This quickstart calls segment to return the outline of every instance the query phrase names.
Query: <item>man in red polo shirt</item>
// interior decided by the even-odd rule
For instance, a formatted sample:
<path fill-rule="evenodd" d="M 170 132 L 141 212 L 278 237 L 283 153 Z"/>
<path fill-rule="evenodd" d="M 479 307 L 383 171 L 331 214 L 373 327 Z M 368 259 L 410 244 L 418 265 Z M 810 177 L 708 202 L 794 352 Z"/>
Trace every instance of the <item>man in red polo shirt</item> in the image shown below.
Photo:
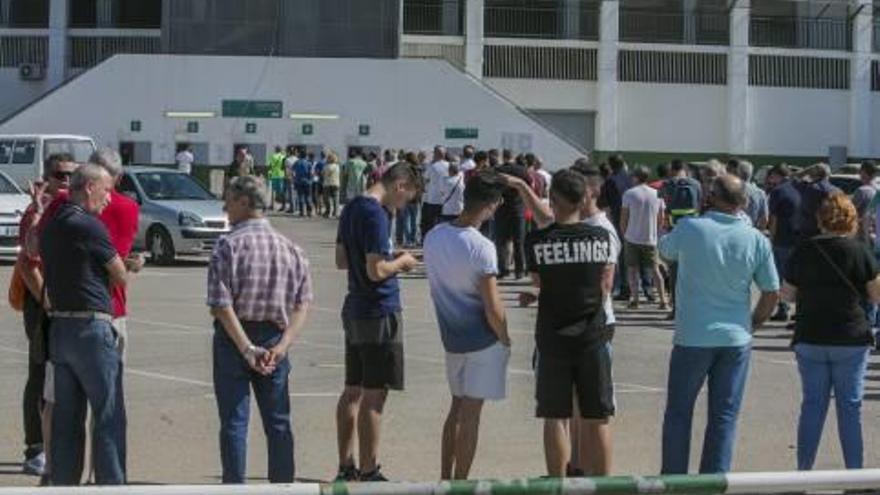
<path fill-rule="evenodd" d="M 132 254 L 133 244 L 138 230 L 139 206 L 136 201 L 120 193 L 114 188 L 110 197 L 110 203 L 98 217 L 108 230 L 110 239 L 118 254 L 124 261 L 129 272 L 136 273 L 140 271 L 145 263 L 142 255 Z M 111 287 L 111 291 L 113 311 L 113 326 L 118 335 L 118 346 L 124 364 L 127 339 L 127 327 L 126 323 L 127 309 L 127 297 L 126 286 L 115 285 Z M 115 150 L 104 148 L 93 153 L 89 161 L 105 168 L 114 180 L 117 188 L 124 172 L 120 156 Z"/>

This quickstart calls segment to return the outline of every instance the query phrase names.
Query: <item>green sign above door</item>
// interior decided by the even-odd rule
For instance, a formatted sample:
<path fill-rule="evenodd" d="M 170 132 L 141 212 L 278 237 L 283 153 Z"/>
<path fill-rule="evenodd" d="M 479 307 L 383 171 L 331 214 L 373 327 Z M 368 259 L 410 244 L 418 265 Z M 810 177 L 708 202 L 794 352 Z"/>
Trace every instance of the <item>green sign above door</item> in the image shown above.
<path fill-rule="evenodd" d="M 222 117 L 227 118 L 282 118 L 283 114 L 283 103 L 279 101 L 245 100 L 222 100 Z"/>

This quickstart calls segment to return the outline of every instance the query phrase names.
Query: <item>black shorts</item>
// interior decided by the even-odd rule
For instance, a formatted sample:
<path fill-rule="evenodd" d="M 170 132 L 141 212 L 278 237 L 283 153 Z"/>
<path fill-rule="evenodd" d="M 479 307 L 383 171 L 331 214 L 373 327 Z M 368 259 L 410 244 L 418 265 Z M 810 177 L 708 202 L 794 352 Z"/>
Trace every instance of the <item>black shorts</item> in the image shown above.
<path fill-rule="evenodd" d="M 368 389 L 383 389 L 404 390 L 404 359 L 402 333 L 403 324 L 400 312 L 375 319 L 351 319 L 343 318 L 343 326 L 345 330 L 345 385 L 350 386 L 357 386 Z"/>
<path fill-rule="evenodd" d="M 587 419 L 605 419 L 614 415 L 615 411 L 614 389 L 612 375 L 612 359 L 610 342 L 599 342 L 574 355 L 563 357 L 539 354 L 537 359 L 536 378 L 537 418 L 563 419 L 572 417 L 574 398 L 578 401 L 581 417 Z"/>

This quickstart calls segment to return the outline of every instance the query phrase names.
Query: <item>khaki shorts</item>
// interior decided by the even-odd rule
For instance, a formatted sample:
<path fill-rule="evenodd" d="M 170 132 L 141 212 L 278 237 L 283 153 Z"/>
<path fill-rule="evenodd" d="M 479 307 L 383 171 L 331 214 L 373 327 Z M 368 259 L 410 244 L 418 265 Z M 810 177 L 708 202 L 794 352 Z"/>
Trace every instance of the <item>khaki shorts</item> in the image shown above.
<path fill-rule="evenodd" d="M 626 242 L 625 249 L 625 265 L 630 268 L 655 268 L 659 263 L 658 252 L 656 246 L 642 245 Z"/>

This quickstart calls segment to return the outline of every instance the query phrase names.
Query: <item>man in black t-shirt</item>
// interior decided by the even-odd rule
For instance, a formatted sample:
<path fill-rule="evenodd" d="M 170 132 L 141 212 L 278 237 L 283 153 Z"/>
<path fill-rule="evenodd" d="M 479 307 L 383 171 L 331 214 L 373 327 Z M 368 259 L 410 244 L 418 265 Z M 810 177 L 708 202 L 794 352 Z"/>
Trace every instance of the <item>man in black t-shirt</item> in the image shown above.
<path fill-rule="evenodd" d="M 116 333 L 112 326 L 111 285 L 125 285 L 126 268 L 111 242 L 106 228 L 97 216 L 109 203 L 113 180 L 106 170 L 98 165 L 86 164 L 77 169 L 71 180 L 69 201 L 63 203 L 46 225 L 40 237 L 40 253 L 43 261 L 46 292 L 51 306 L 50 357 L 53 364 L 55 405 L 52 417 L 51 480 L 53 485 L 74 485 L 79 483 L 83 460 L 82 444 L 86 403 L 91 406 L 94 419 L 93 456 L 96 483 L 100 485 L 126 484 L 125 416 L 122 386 L 121 355 L 116 343 Z"/>
<path fill-rule="evenodd" d="M 499 265 L 498 279 L 505 278 L 509 273 L 508 257 L 510 252 L 508 247 L 508 243 L 513 243 L 514 270 L 517 280 L 523 276 L 525 268 L 524 243 L 526 227 L 525 222 L 525 208 L 517 190 L 508 186 L 503 193 L 503 203 L 497 210 L 494 218 L 495 224 L 495 239 Z M 496 172 L 518 178 L 529 183 L 528 169 L 523 165 L 516 163 L 510 150 L 504 149 L 503 154 L 504 164 L 496 168 Z"/>
<path fill-rule="evenodd" d="M 541 289 L 536 327 L 537 365 L 537 416 L 545 419 L 544 436 L 548 474 L 552 477 L 564 477 L 569 460 L 567 422 L 573 412 L 573 399 L 577 399 L 581 416 L 585 420 L 580 432 L 582 445 L 588 445 L 595 454 L 590 471 L 592 475 L 607 475 L 611 469 L 611 439 L 609 419 L 615 412 L 613 385 L 611 371 L 611 329 L 607 324 L 602 302 L 612 289 L 614 266 L 610 235 L 606 229 L 581 223 L 580 212 L 586 194 L 586 181 L 579 173 L 564 169 L 554 176 L 550 191 L 551 206 L 556 221 L 548 227 L 531 233 L 526 242 L 528 265 L 534 284 Z"/>

